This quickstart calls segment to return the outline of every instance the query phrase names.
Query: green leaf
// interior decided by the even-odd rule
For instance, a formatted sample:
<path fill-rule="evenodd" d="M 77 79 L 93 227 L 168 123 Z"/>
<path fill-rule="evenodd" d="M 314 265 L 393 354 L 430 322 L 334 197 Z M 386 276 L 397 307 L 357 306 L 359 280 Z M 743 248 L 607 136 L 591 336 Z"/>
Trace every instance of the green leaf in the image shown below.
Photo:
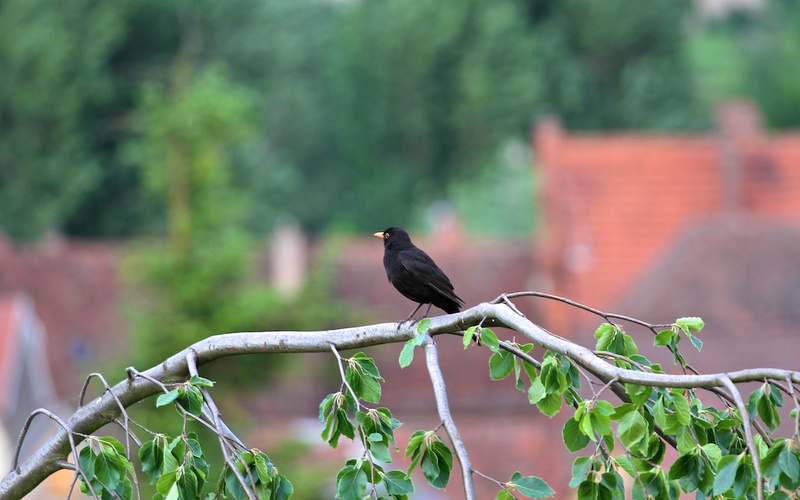
<path fill-rule="evenodd" d="M 638 480 L 633 483 L 632 499 L 643 499 L 647 498 L 660 499 L 677 498 L 676 494 L 670 495 L 668 481 L 662 469 L 656 469 L 656 472 L 645 472 L 638 476 Z"/>
<path fill-rule="evenodd" d="M 702 340 L 701 340 L 696 336 L 695 336 L 688 333 L 686 335 L 697 350 L 698 352 L 702 350 L 703 344 Z"/>
<path fill-rule="evenodd" d="M 714 481 L 713 490 L 714 495 L 719 495 L 723 494 L 732 488 L 742 456 L 740 455 L 726 455 L 720 459 L 718 466 L 717 473 Z"/>
<path fill-rule="evenodd" d="M 691 416 L 689 404 L 681 389 L 671 389 L 671 393 L 673 397 L 674 409 L 679 423 L 683 425 L 688 425 L 691 420 Z"/>
<path fill-rule="evenodd" d="M 160 476 L 156 483 L 156 487 L 158 492 L 166 496 L 168 496 L 173 488 L 176 484 L 176 478 L 177 470 L 165 473 Z"/>
<path fill-rule="evenodd" d="M 619 455 L 615 460 L 618 465 L 631 477 L 635 477 L 637 476 L 635 468 L 630 458 L 626 455 Z"/>
<path fill-rule="evenodd" d="M 192 469 L 180 467 L 176 476 L 176 483 L 182 499 L 199 499 L 199 492 L 198 490 L 200 486 L 197 476 Z"/>
<path fill-rule="evenodd" d="M 613 352 L 625 356 L 631 356 L 637 354 L 638 349 L 632 338 L 626 334 L 619 326 L 608 323 L 602 323 L 595 333 L 595 338 L 598 338 L 596 350 Z"/>
<path fill-rule="evenodd" d="M 339 436 L 343 435 L 352 439 L 355 435 L 355 427 L 348 417 L 347 408 L 349 399 L 341 392 L 328 395 L 320 405 L 320 421 L 324 422 L 325 426 L 321 435 L 322 439 L 329 443 L 332 448 L 337 448 Z"/>
<path fill-rule="evenodd" d="M 497 351 L 491 356 L 489 361 L 490 371 L 490 378 L 494 380 L 499 380 L 508 376 L 512 371 L 514 369 L 516 357 L 511 353 L 507 351 Z"/>
<path fill-rule="evenodd" d="M 368 376 L 377 380 L 383 380 L 375 364 L 373 359 L 367 356 L 362 352 L 360 352 L 350 358 L 351 364 L 356 364 L 359 370 Z"/>
<path fill-rule="evenodd" d="M 547 395 L 547 391 L 542 381 L 542 377 L 537 377 L 532 383 L 528 391 L 528 399 L 531 404 L 536 404 L 540 401 Z"/>
<path fill-rule="evenodd" d="M 424 439 L 428 432 L 423 430 L 418 430 L 413 433 L 409 439 L 409 442 L 406 449 L 405 456 L 407 457 L 411 455 L 416 451 L 422 448 L 424 444 Z M 413 469 L 413 468 L 409 470 L 409 474 Z"/>
<path fill-rule="evenodd" d="M 704 323 L 702 319 L 698 317 L 683 317 L 676 320 L 676 324 L 686 333 L 692 332 L 698 332 L 704 327 Z"/>
<path fill-rule="evenodd" d="M 666 346 L 671 342 L 672 338 L 675 334 L 674 330 L 668 329 L 669 330 L 664 330 L 660 332 L 655 336 L 654 343 L 655 346 Z"/>
<path fill-rule="evenodd" d="M 414 351 L 415 347 L 413 340 L 408 340 L 405 344 L 401 352 L 399 359 L 399 364 L 402 369 L 410 365 L 413 360 L 414 356 Z"/>
<path fill-rule="evenodd" d="M 597 413 L 606 416 L 610 417 L 616 413 L 616 409 L 614 408 L 612 404 L 607 401 L 603 400 L 597 400 L 594 405 L 592 411 L 593 413 Z"/>
<path fill-rule="evenodd" d="M 337 475 L 337 492 L 336 497 L 345 500 L 359 500 L 363 499 L 366 493 L 367 481 L 367 474 L 360 468 L 356 469 L 353 465 L 346 465 Z"/>
<path fill-rule="evenodd" d="M 547 395 L 537 403 L 537 406 L 542 413 L 550 417 L 556 415 L 560 410 L 562 406 L 562 396 L 558 394 L 553 393 Z"/>
<path fill-rule="evenodd" d="M 178 398 L 179 394 L 176 388 L 164 394 L 161 394 L 157 399 L 156 406 L 157 408 L 163 406 L 167 405 L 173 402 Z"/>
<path fill-rule="evenodd" d="M 797 445 L 795 442 L 792 446 L 795 450 L 793 453 L 788 446 L 784 447 L 779 456 L 779 465 L 780 463 L 782 473 L 786 476 L 786 481 L 780 481 L 787 489 L 797 489 L 800 482 L 800 458 L 797 453 Z"/>
<path fill-rule="evenodd" d="M 415 489 L 412 481 L 407 474 L 400 471 L 395 470 L 387 472 L 383 477 L 383 481 L 389 495 L 408 495 L 414 493 Z"/>
<path fill-rule="evenodd" d="M 96 492 L 104 488 L 108 493 L 115 492 L 128 471 L 133 472 L 132 467 L 124 455 L 124 448 L 120 442 L 114 438 L 108 437 L 98 438 L 90 435 L 87 440 L 87 445 L 79 455 L 79 462 L 87 477 L 93 484 L 96 479 L 98 486 L 93 485 L 92 489 Z"/>
<path fill-rule="evenodd" d="M 708 458 L 712 465 L 715 470 L 720 466 L 718 465 L 722 457 L 722 453 L 720 447 L 714 443 L 709 443 L 700 447 L 707 458 Z"/>
<path fill-rule="evenodd" d="M 376 443 L 372 443 L 369 445 L 369 449 L 372 454 L 374 459 L 379 462 L 390 463 L 392 460 L 390 452 L 387 445 L 383 442 Z"/>
<path fill-rule="evenodd" d="M 277 484 L 273 490 L 274 494 L 273 500 L 288 500 L 294 492 L 293 484 L 283 475 L 278 475 L 278 477 L 275 481 Z"/>
<path fill-rule="evenodd" d="M 778 478 L 782 471 L 782 467 L 780 463 L 780 456 L 786 448 L 786 440 L 782 438 L 774 442 L 773 445 L 761 460 L 761 471 L 764 476 L 774 478 Z"/>
<path fill-rule="evenodd" d="M 617 498 L 621 500 L 625 498 L 625 486 L 622 477 L 615 471 L 610 471 L 602 474 L 601 486 L 605 487 L 608 494 L 611 498 Z"/>
<path fill-rule="evenodd" d="M 157 435 L 153 440 L 143 443 L 138 454 L 142 466 L 142 470 L 146 473 L 150 481 L 150 484 L 154 484 L 161 473 L 161 468 L 163 463 L 166 444 L 165 436 L 161 435 Z"/>
<path fill-rule="evenodd" d="M 506 490 L 500 490 L 497 494 L 495 498 L 495 500 L 515 500 L 515 497 L 510 493 Z"/>
<path fill-rule="evenodd" d="M 431 322 L 430 318 L 425 317 L 418 322 L 416 326 L 416 330 L 418 335 L 423 335 L 429 330 Z"/>
<path fill-rule="evenodd" d="M 710 493 L 713 486 L 714 477 L 713 472 L 706 464 L 705 461 L 694 452 L 680 456 L 674 463 L 669 470 L 669 479 L 673 480 L 677 479 L 684 491 L 689 492 L 693 491 L 697 489 L 706 494 Z"/>
<path fill-rule="evenodd" d="M 569 484 L 570 489 L 580 485 L 584 480 L 588 472 L 595 460 L 591 457 L 577 457 L 572 466 L 572 478 Z"/>
<path fill-rule="evenodd" d="M 480 333 L 480 339 L 484 345 L 486 345 L 492 352 L 497 352 L 499 348 L 499 341 L 497 336 L 491 329 L 487 328 L 481 328 Z"/>
<path fill-rule="evenodd" d="M 646 402 L 650 397 L 652 393 L 653 389 L 648 386 L 626 383 L 625 384 L 625 390 L 634 405 L 640 406 Z"/>
<path fill-rule="evenodd" d="M 562 432 L 563 439 L 567 449 L 571 452 L 575 452 L 580 450 L 587 446 L 591 439 L 580 430 L 580 423 L 573 418 L 569 418 L 565 423 Z"/>
<path fill-rule="evenodd" d="M 215 382 L 205 378 L 197 375 L 193 375 L 190 379 L 189 382 L 191 385 L 207 387 L 214 387 Z"/>
<path fill-rule="evenodd" d="M 472 326 L 467 329 L 463 336 L 463 346 L 465 350 L 470 346 L 475 338 L 475 332 L 478 327 Z"/>
<path fill-rule="evenodd" d="M 522 476 L 519 472 L 515 472 L 506 486 L 512 488 L 521 494 L 529 498 L 537 499 L 550 497 L 554 495 L 554 491 L 540 478 L 533 476 Z"/>
<path fill-rule="evenodd" d="M 437 440 L 430 445 L 425 451 L 420 464 L 424 475 L 431 486 L 441 489 L 445 488 L 448 483 L 453 464 L 452 452 L 437 436 Z"/>
<path fill-rule="evenodd" d="M 616 332 L 616 327 L 610 323 L 602 323 L 596 330 L 594 334 L 594 338 L 601 339 L 605 337 L 609 337 Z"/>
<path fill-rule="evenodd" d="M 579 484 L 577 495 L 578 500 L 606 500 L 610 499 L 610 496 L 601 496 L 601 488 L 600 484 L 588 479 Z"/>
<path fill-rule="evenodd" d="M 381 394 L 381 389 L 380 382 L 382 379 L 372 359 L 360 352 L 348 360 L 348 365 L 345 375 L 346 380 L 353 390 L 358 398 L 375 403 L 379 402 Z"/>
<path fill-rule="evenodd" d="M 690 427 L 681 425 L 676 432 L 677 449 L 680 454 L 685 454 L 694 450 L 697 446 L 695 439 Z"/>
<path fill-rule="evenodd" d="M 89 480 L 90 481 L 95 478 L 95 467 L 96 455 L 94 454 L 89 446 L 83 448 L 79 454 L 79 465 L 81 469 Z"/>
<path fill-rule="evenodd" d="M 194 415 L 198 415 L 201 413 L 203 401 L 203 396 L 199 389 L 187 384 L 182 384 L 178 389 L 178 394 L 177 403 L 188 412 Z"/>
<path fill-rule="evenodd" d="M 647 423 L 644 417 L 637 411 L 627 413 L 620 421 L 617 430 L 617 435 L 623 445 L 628 448 L 632 448 L 644 438 L 648 429 Z"/>
<path fill-rule="evenodd" d="M 765 498 L 767 499 L 765 500 L 791 500 L 791 497 L 785 492 L 781 490 L 777 490 Z"/>

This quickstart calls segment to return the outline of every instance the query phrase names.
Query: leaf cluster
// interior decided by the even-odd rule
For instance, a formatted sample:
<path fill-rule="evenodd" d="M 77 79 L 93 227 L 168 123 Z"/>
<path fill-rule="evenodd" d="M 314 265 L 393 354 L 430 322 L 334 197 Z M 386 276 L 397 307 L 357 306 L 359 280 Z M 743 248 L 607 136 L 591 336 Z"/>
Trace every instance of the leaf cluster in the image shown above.
<path fill-rule="evenodd" d="M 394 418 L 390 410 L 384 407 L 368 408 L 361 402 L 379 403 L 382 379 L 373 359 L 360 352 L 346 360 L 342 390 L 325 397 L 320 405 L 319 419 L 324 425 L 321 438 L 333 448 L 337 448 L 340 437 L 355 439 L 357 434 L 364 448 L 364 453 L 360 458 L 348 460 L 337 476 L 337 497 L 347 500 L 363 499 L 367 492 L 368 485 L 372 485 L 373 491 L 381 484 L 386 495 L 379 498 L 404 499 L 415 490 L 407 473 L 395 470 L 386 470 L 378 462 L 388 464 L 392 462 L 391 449 L 399 450 L 393 433 L 402 423 Z"/>

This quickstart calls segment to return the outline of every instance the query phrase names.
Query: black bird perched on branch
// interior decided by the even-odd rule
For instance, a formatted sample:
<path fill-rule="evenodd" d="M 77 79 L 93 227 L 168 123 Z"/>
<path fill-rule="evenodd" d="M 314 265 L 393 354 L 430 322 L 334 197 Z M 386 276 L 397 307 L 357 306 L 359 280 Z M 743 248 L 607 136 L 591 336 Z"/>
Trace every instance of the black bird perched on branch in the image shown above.
<path fill-rule="evenodd" d="M 401 294 L 418 304 L 414 311 L 400 323 L 410 320 L 425 303 L 429 305 L 423 317 L 427 317 L 432 304 L 448 313 L 458 313 L 465 302 L 454 293 L 453 286 L 448 278 L 427 254 L 412 243 L 407 232 L 400 227 L 390 227 L 384 231 L 375 233 L 374 236 L 382 238 L 384 243 L 384 256 L 383 261 L 388 279 Z"/>

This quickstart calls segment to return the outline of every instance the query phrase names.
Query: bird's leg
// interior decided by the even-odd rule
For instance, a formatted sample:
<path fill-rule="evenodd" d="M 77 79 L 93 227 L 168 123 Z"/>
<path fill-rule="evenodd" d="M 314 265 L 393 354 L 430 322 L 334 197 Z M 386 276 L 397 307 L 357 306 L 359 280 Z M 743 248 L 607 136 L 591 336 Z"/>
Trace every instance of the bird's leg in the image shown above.
<path fill-rule="evenodd" d="M 404 319 L 399 322 L 401 324 L 407 322 L 412 319 L 412 318 L 420 308 L 424 305 L 423 303 L 419 303 L 415 309 Z"/>
<path fill-rule="evenodd" d="M 428 317 L 429 312 L 432 306 L 432 303 L 429 303 L 425 313 L 423 314 L 422 318 Z"/>
<path fill-rule="evenodd" d="M 425 303 L 419 303 L 415 309 L 405 318 L 397 323 L 397 329 L 399 330 L 400 327 L 405 323 L 411 321 L 413 317 L 416 313 L 424 304 Z M 428 308 L 426 312 L 426 316 L 428 314 L 427 313 L 430 309 L 432 304 L 428 304 Z M 413 321 L 412 324 L 417 322 Z"/>

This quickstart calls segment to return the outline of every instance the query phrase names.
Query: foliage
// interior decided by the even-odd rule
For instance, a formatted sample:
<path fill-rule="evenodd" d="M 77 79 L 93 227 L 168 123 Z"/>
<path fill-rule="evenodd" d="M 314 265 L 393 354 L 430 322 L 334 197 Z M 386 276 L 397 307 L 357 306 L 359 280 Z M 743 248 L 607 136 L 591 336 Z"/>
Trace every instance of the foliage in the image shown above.
<path fill-rule="evenodd" d="M 250 139 L 226 144 L 224 153 L 232 163 L 231 182 L 250 203 L 236 207 L 250 230 L 264 234 L 282 214 L 293 214 L 307 229 L 318 230 L 331 226 L 369 228 L 390 217 L 398 224 L 418 218 L 420 214 L 394 207 L 414 206 L 411 202 L 443 199 L 450 180 L 483 167 L 502 141 L 525 130 L 537 92 L 532 36 L 523 22 L 518 1 L 488 2 L 484 0 L 404 3 L 398 0 L 336 4 L 306 0 L 199 2 L 177 5 L 147 0 L 96 7 L 85 1 L 64 6 L 41 1 L 4 3 L 7 42 L 0 51 L 6 70 L 0 112 L 7 133 L 0 140 L 0 164 L 4 164 L 2 226 L 14 236 L 34 237 L 47 227 L 58 227 L 83 236 L 123 236 L 158 233 L 163 225 L 160 200 L 145 188 L 149 176 L 146 157 L 129 154 L 128 143 L 142 132 L 140 95 L 157 94 L 174 79 L 174 72 L 189 51 L 198 93 L 223 63 L 226 82 L 238 94 L 247 89 Z M 221 96 L 221 102 L 208 102 L 221 111 L 237 96 Z M 192 120 L 192 115 L 178 114 L 172 120 Z M 69 167 L 71 183 L 60 182 Z M 235 122 L 227 122 L 231 131 L 241 127 Z"/>
<path fill-rule="evenodd" d="M 581 129 L 636 128 L 689 129 L 705 126 L 704 114 L 698 106 L 692 85 L 690 66 L 683 49 L 684 23 L 692 5 L 687 1 L 661 0 L 634 5 L 625 0 L 597 2 L 590 0 L 569 0 L 564 2 L 536 2 L 550 4 L 534 20 L 540 32 L 540 48 L 548 71 L 541 76 L 544 82 L 544 102 L 550 104 L 568 128 Z"/>
<path fill-rule="evenodd" d="M 330 300 L 329 276 L 321 271 L 314 272 L 300 293 L 292 298 L 262 284 L 255 269 L 254 246 L 243 226 L 241 207 L 246 204 L 241 191 L 232 184 L 226 149 L 253 133 L 252 107 L 254 100 L 253 94 L 231 83 L 220 68 L 208 67 L 185 83 L 182 73 L 190 70 L 176 67 L 170 86 L 146 86 L 135 122 L 140 132 L 139 138 L 128 146 L 127 154 L 145 167 L 144 177 L 150 190 L 163 199 L 168 211 L 169 242 L 147 241 L 133 246 L 125 265 L 125 278 L 130 287 L 131 338 L 136 347 L 136 365 L 150 365 L 163 357 L 163 353 L 177 351 L 215 331 L 244 331 L 267 327 L 278 329 L 300 329 L 322 324 L 333 326 L 353 315 L 342 303 Z M 248 362 L 238 362 L 224 368 L 242 375 L 242 381 L 255 382 Z M 322 250 L 321 268 L 333 250 Z"/>
<path fill-rule="evenodd" d="M 178 350 L 200 338 L 209 329 L 238 329 L 253 324 L 257 317 L 256 303 L 265 292 L 247 278 L 251 266 L 247 239 L 236 220 L 238 198 L 229 181 L 223 148 L 248 133 L 246 115 L 250 104 L 246 93 L 230 85 L 219 71 L 206 70 L 187 87 L 176 81 L 170 89 L 153 87 L 146 88 L 136 120 L 142 136 L 130 145 L 129 153 L 146 167 L 147 184 L 154 193 L 164 198 L 168 213 L 170 239 L 168 248 L 150 243 L 139 248 L 128 261 L 127 278 L 144 289 L 150 298 L 140 305 L 141 312 L 134 315 L 132 339 L 140 348 L 138 361 L 148 364 L 159 358 L 162 352 Z"/>
<path fill-rule="evenodd" d="M 711 105 L 717 97 L 745 93 L 759 102 L 771 127 L 797 126 L 797 8 L 794 1 L 768 1 L 762 14 L 737 14 L 724 26 L 698 25 L 688 1 L 660 0 L 632 6 L 626 1 L 487 0 L 320 2 L 313 0 L 233 0 L 223 3 L 206 0 L 178 5 L 152 0 L 98 4 L 92 1 L 7 0 L 0 7 L 0 62 L 4 70 L 0 90 L 0 199 L 0 228 L 16 239 L 34 238 L 47 228 L 58 228 L 72 235 L 116 237 L 163 234 L 165 224 L 162 200 L 148 189 L 146 158 L 130 153 L 128 146 L 141 132 L 141 96 L 169 85 L 177 62 L 186 57 L 187 35 L 192 33 L 192 76 L 221 74 L 235 94 L 248 93 L 244 136 L 224 146 L 229 179 L 244 202 L 233 207 L 248 232 L 264 235 L 287 213 L 311 231 L 338 228 L 360 231 L 384 226 L 387 219 L 406 226 L 418 225 L 432 202 L 450 201 L 471 227 L 486 228 L 485 214 L 467 201 L 476 184 L 496 203 L 487 174 L 496 170 L 506 142 L 523 137 L 531 116 L 544 110 L 559 113 L 568 129 L 637 128 L 694 129 L 708 125 Z M 528 230 L 529 221 L 500 230 Z M 506 204 L 517 198 L 499 197 Z"/>
<path fill-rule="evenodd" d="M 748 94 L 754 98 L 763 112 L 767 122 L 770 126 L 778 128 L 800 127 L 800 119 L 795 111 L 800 105 L 800 10 L 796 2 L 784 1 L 774 1 L 766 4 L 764 13 L 756 17 L 754 30 L 744 39 L 747 44 L 743 48 L 746 58 L 745 88 Z"/>
<path fill-rule="evenodd" d="M 381 226 L 388 219 L 404 225 L 416 214 L 409 212 L 409 195 L 415 200 L 438 200 L 450 180 L 473 171 L 510 135 L 525 130 L 537 96 L 536 65 L 533 38 L 524 23 L 518 1 L 423 1 L 414 3 L 392 0 L 383 2 L 355 2 L 347 5 L 337 14 L 329 73 L 338 126 L 333 131 L 336 179 L 321 178 L 313 182 L 347 183 L 355 194 L 343 208 L 343 215 L 360 227 Z"/>
<path fill-rule="evenodd" d="M 3 201 L 0 211 L 0 230 L 14 238 L 26 239 L 38 236 L 43 230 L 62 224 L 64 215 L 70 213 L 94 187 L 102 171 L 97 152 L 96 136 L 102 133 L 101 126 L 93 118 L 103 106 L 107 106 L 113 99 L 112 80 L 108 62 L 122 36 L 124 20 L 119 8 L 111 4 L 86 0 L 63 2 L 47 0 L 9 0 L 0 3 L 0 126 L 3 132 L 0 142 L 0 197 Z"/>

